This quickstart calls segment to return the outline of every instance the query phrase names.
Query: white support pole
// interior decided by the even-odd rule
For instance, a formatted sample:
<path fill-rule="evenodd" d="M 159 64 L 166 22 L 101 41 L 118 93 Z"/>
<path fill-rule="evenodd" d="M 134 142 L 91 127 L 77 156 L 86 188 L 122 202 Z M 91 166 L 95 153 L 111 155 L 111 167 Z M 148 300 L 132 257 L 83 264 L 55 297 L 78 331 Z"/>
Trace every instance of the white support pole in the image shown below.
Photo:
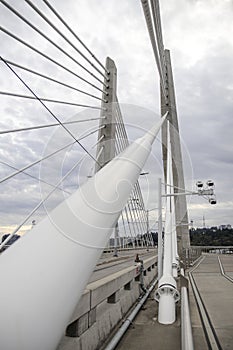
<path fill-rule="evenodd" d="M 143 137 L 135 141 L 123 152 L 111 161 L 91 178 L 73 194 L 54 209 L 26 235 L 19 240 L 11 247 L 1 254 L 0 261 L 1 294 L 0 303 L 0 330 L 1 348 L 5 350 L 55 350 L 64 331 L 98 260 L 109 238 L 123 208 L 151 150 L 151 146 L 166 116 L 162 120 Z"/>
<path fill-rule="evenodd" d="M 158 280 L 161 278 L 162 274 L 163 253 L 162 240 L 162 182 L 160 177 L 158 180 Z"/>
<path fill-rule="evenodd" d="M 149 238 L 149 210 L 146 210 L 146 215 L 147 223 L 146 221 L 147 230 L 147 234 Z"/>
<path fill-rule="evenodd" d="M 114 252 L 113 256 L 116 257 L 118 257 L 118 243 L 120 247 L 119 236 L 119 230 L 118 223 L 116 223 L 114 231 Z"/>
<path fill-rule="evenodd" d="M 173 178 L 172 157 L 172 152 L 168 151 L 170 154 L 171 161 L 169 162 L 170 170 L 170 179 L 169 184 L 170 189 L 169 194 L 171 195 L 170 199 L 171 207 L 171 223 L 172 243 L 172 270 L 173 276 L 175 279 L 178 275 L 178 258 L 177 241 L 176 220 L 176 215 L 175 200 L 174 193 Z M 170 124 L 168 121 L 168 130 L 170 136 Z M 171 151 L 171 143 L 170 141 L 169 148 Z"/>
<path fill-rule="evenodd" d="M 147 250 L 151 244 L 152 246 L 151 236 L 149 232 L 149 210 L 146 210 L 146 234 L 147 232 L 146 237 L 146 242 Z"/>
<path fill-rule="evenodd" d="M 173 217 L 172 208 L 172 197 L 166 197 L 166 214 L 165 223 L 164 246 L 164 250 L 163 271 L 162 276 L 159 281 L 157 290 L 155 293 L 155 298 L 159 303 L 159 308 L 158 319 L 159 323 L 164 324 L 171 324 L 175 322 L 176 316 L 176 310 L 175 305 L 179 298 L 179 293 L 177 290 L 176 282 L 173 276 L 172 265 L 173 258 L 172 249 L 172 215 Z M 170 184 L 172 175 L 171 170 L 172 169 L 171 164 L 171 153 L 169 148 L 167 154 L 168 155 L 167 162 L 167 176 L 166 183 Z M 170 194 L 172 186 L 166 186 L 166 192 Z M 167 144 L 169 147 L 170 143 L 169 132 L 168 133 L 168 140 Z"/>

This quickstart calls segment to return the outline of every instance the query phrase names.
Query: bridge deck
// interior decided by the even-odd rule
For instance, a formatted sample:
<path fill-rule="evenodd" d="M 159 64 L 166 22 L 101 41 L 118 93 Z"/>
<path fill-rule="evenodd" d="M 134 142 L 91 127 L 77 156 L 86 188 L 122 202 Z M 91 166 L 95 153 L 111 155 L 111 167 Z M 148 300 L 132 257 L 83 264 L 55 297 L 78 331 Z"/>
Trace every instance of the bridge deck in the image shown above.
<path fill-rule="evenodd" d="M 217 254 L 215 255 L 205 255 L 203 261 L 193 272 L 194 279 L 216 334 L 216 338 L 220 345 L 219 349 L 233 349 L 233 283 L 226 279 L 221 273 L 220 267 Z M 153 348 L 156 344 L 156 349 L 170 350 L 171 349 L 181 349 L 180 305 L 177 308 L 177 321 L 172 325 L 160 325 L 157 321 L 157 312 L 158 314 L 157 304 L 153 299 L 153 292 L 143 308 L 135 319 L 132 326 L 117 346 L 116 350 L 146 349 Z M 191 317 L 195 350 L 208 350 L 207 342 L 205 337 L 204 330 L 191 286 L 190 285 L 189 299 L 190 297 Z M 219 255 L 225 272 L 228 276 L 233 277 L 233 256 L 227 255 Z"/>
<path fill-rule="evenodd" d="M 157 249 L 153 248 L 148 249 L 150 250 L 144 249 L 137 250 L 121 251 L 118 253 L 118 257 L 113 257 L 113 253 L 104 253 L 101 257 L 91 277 L 90 278 L 89 283 L 93 282 L 112 274 L 121 270 L 127 267 L 135 265 L 135 258 L 137 253 L 141 259 L 144 260 L 149 257 L 156 255 L 157 255 Z"/>
<path fill-rule="evenodd" d="M 208 315 L 211 325 L 209 328 L 213 327 L 214 336 L 217 340 L 218 345 L 211 349 L 219 349 L 226 350 L 233 349 L 233 283 L 230 281 L 233 276 L 233 255 L 228 255 L 206 254 L 198 265 L 191 272 L 201 300 Z M 175 323 L 171 325 L 162 325 L 157 322 L 158 312 L 158 305 L 154 298 L 154 290 L 150 296 L 126 333 L 116 348 L 118 350 L 137 350 L 155 348 L 159 350 L 168 350 L 181 349 L 181 334 L 180 301 L 177 306 L 177 319 Z M 204 327 L 199 312 L 195 294 L 190 283 L 189 290 L 189 298 L 190 302 L 192 326 L 195 350 L 208 350 L 209 348 L 205 334 L 206 323 Z M 133 264 L 133 252 L 124 252 L 117 260 L 113 259 L 111 254 L 103 256 L 99 263 L 91 279 L 95 280 L 113 274 L 115 269 L 119 270 Z M 62 345 L 59 349 L 87 349 L 92 347 L 83 347 L 78 343 L 79 338 L 74 338 L 64 337 Z M 147 258 L 154 252 L 149 252 L 145 251 L 141 251 L 142 258 Z M 92 336 L 91 333 L 87 335 L 87 339 Z M 230 278 L 224 277 L 223 273 Z M 103 317 L 98 314 L 97 317 Z M 101 349 L 105 348 L 106 344 Z"/>
<path fill-rule="evenodd" d="M 220 255 L 218 260 L 218 254 L 215 255 L 208 255 L 204 256 L 204 260 L 202 262 L 193 272 L 193 276 L 211 323 L 214 329 L 216 337 L 222 349 L 232 349 L 233 347 L 233 283 L 222 275 L 220 268 L 219 260 L 222 264 L 223 268 L 228 276 L 233 276 L 233 256 L 229 255 Z M 191 309 L 195 341 L 199 341 L 196 335 L 195 323 L 196 303 L 192 302 Z"/>
<path fill-rule="evenodd" d="M 132 350 L 151 349 L 172 350 L 177 349 L 181 349 L 180 324 L 180 312 L 176 321 L 173 325 L 162 325 L 158 323 L 157 318 L 158 311 L 157 304 L 153 298 L 154 291 L 152 292 L 146 303 L 133 322 L 133 323 L 116 348 L 116 350 Z"/>

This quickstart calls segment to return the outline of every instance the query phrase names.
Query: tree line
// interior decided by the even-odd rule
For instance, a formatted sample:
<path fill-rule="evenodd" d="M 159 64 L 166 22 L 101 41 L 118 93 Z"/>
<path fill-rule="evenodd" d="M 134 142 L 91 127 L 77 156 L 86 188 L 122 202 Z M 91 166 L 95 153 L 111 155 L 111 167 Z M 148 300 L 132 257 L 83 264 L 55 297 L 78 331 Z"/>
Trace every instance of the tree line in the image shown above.
<path fill-rule="evenodd" d="M 189 230 L 190 236 L 190 241 L 191 245 L 196 246 L 233 246 L 233 229 L 220 229 L 216 227 L 212 228 L 199 228 L 193 229 L 193 228 Z M 157 245 L 158 243 L 158 233 L 156 232 L 151 232 L 151 234 L 153 238 L 154 244 Z M 144 237 L 147 238 L 147 234 L 145 234 Z"/>

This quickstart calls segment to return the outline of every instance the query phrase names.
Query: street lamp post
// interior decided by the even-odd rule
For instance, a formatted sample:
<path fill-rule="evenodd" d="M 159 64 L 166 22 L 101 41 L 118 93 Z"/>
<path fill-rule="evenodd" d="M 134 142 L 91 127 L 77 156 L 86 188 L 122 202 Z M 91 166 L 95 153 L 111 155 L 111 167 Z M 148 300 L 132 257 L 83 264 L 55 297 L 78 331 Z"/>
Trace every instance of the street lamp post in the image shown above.
<path fill-rule="evenodd" d="M 114 231 L 114 252 L 113 256 L 116 257 L 118 257 L 118 250 L 117 239 L 119 242 L 119 230 L 118 223 L 117 221 Z"/>
<path fill-rule="evenodd" d="M 175 193 L 165 194 L 161 196 L 163 197 L 169 197 L 185 195 L 185 196 L 192 195 L 196 195 L 201 196 L 208 199 L 208 200 L 211 205 L 215 205 L 217 203 L 216 198 L 214 191 L 214 183 L 212 180 L 208 180 L 206 183 L 206 187 L 204 187 L 204 185 L 202 181 L 197 181 L 196 185 L 197 189 L 197 191 L 188 191 L 180 193 Z M 177 188 L 174 186 L 172 186 L 168 184 L 165 185 L 167 186 Z"/>
<path fill-rule="evenodd" d="M 177 284 L 175 279 L 173 276 L 173 246 L 174 242 L 173 238 L 174 220 L 174 207 L 173 203 L 174 197 L 167 196 L 166 201 L 166 217 L 165 221 L 164 244 L 164 252 L 163 267 L 162 271 L 161 276 L 158 283 L 158 288 L 155 293 L 155 300 L 159 302 L 158 311 L 158 322 L 164 324 L 171 324 L 175 321 L 176 317 L 176 303 L 179 299 L 179 293 L 177 289 Z M 172 195 L 174 191 L 173 192 L 172 169 L 172 163 L 170 141 L 170 134 L 168 131 L 167 137 L 168 150 L 167 161 L 167 165 L 166 182 L 171 186 L 166 186 L 166 190 L 167 194 Z M 158 259 L 159 261 L 161 258 L 161 251 Z M 169 122 L 168 124 L 168 129 L 169 131 Z"/>
<path fill-rule="evenodd" d="M 159 207 L 161 204 L 162 198 L 172 197 L 174 198 L 181 195 L 186 195 L 184 196 L 192 195 L 196 195 L 201 196 L 207 199 L 211 205 L 215 205 L 217 203 L 216 198 L 214 191 L 215 187 L 214 182 L 211 180 L 207 180 L 205 188 L 202 181 L 197 181 L 196 184 L 197 190 L 195 191 L 189 191 L 182 189 L 186 192 L 178 193 L 174 193 L 174 191 L 170 193 L 162 194 L 162 186 L 161 179 L 159 179 L 158 194 L 159 198 L 158 199 Z M 159 236 L 162 237 L 162 233 L 160 236 L 159 234 L 160 230 L 158 227 L 158 273 L 159 275 L 160 268 L 162 265 L 163 253 L 161 249 L 162 245 L 162 241 L 159 245 Z M 176 188 L 176 187 L 170 184 L 164 184 L 167 186 L 171 188 Z M 159 218 L 158 225 L 162 227 L 162 222 L 160 225 L 160 220 Z M 187 259 L 187 254 L 188 252 L 186 249 L 186 257 Z"/>
<path fill-rule="evenodd" d="M 163 259 L 162 242 L 162 182 L 160 177 L 158 180 L 158 279 L 160 279 L 162 275 L 162 263 Z"/>

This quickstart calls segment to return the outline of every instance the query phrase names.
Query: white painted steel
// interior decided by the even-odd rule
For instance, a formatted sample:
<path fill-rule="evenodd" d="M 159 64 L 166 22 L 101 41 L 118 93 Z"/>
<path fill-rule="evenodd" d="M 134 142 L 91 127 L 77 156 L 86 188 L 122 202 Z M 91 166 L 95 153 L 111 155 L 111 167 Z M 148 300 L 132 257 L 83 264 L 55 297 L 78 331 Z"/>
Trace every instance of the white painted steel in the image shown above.
<path fill-rule="evenodd" d="M 191 319 L 189 303 L 188 295 L 188 291 L 187 287 L 183 286 L 181 288 L 181 349 L 184 350 L 194 350 L 193 335 L 192 330 Z M 184 275 L 184 271 L 185 270 L 181 269 L 181 275 L 185 276 Z"/>
<path fill-rule="evenodd" d="M 191 320 L 189 307 L 188 294 L 187 288 L 183 287 L 181 289 L 181 331 L 182 337 L 181 335 L 182 346 L 182 350 L 194 350 L 193 338 L 192 331 Z"/>
<path fill-rule="evenodd" d="M 158 43 L 156 42 L 155 35 L 155 30 L 153 25 L 152 16 L 148 0 L 141 0 L 142 5 L 146 22 L 148 31 L 154 54 L 156 62 L 157 67 L 161 81 L 161 85 L 163 94 L 166 101 L 167 101 L 167 96 L 165 88 L 165 79 L 166 81 L 164 74 L 165 68 L 162 68 L 162 66 L 163 62 L 160 60 L 158 48 L 159 46 L 164 44 L 162 42 Z M 160 37 L 162 41 L 162 36 L 160 36 Z"/>
<path fill-rule="evenodd" d="M 158 319 L 159 323 L 166 324 L 171 324 L 175 322 L 176 316 L 176 309 L 175 304 L 179 298 L 179 294 L 177 290 L 176 282 L 173 276 L 173 270 L 172 266 L 173 262 L 173 237 L 172 233 L 173 229 L 173 214 L 172 210 L 174 210 L 172 203 L 173 197 L 168 196 L 166 199 L 166 214 L 165 223 L 164 246 L 163 272 L 158 284 L 158 289 L 155 294 L 155 299 L 159 302 Z M 172 162 L 170 146 L 169 125 L 168 126 L 168 138 L 167 143 L 168 147 L 167 156 L 167 169 L 166 184 L 171 185 L 172 171 Z M 167 186 L 166 187 L 166 194 L 172 194 L 172 186 Z"/>
<path fill-rule="evenodd" d="M 171 294 L 169 290 L 167 290 L 163 293 L 165 294 L 161 294 L 159 302 L 159 309 L 158 320 L 160 324 L 171 324 L 175 322 L 176 317 L 175 312 L 176 314 L 174 298 L 172 294 Z"/>
<path fill-rule="evenodd" d="M 158 280 L 161 278 L 162 274 L 163 255 L 162 236 L 162 182 L 160 177 L 158 180 L 158 266 Z"/>
<path fill-rule="evenodd" d="M 172 195 L 170 199 L 171 203 L 171 222 L 172 246 L 172 273 L 174 278 L 176 278 L 178 275 L 178 260 L 177 241 L 176 222 L 175 204 L 174 191 L 173 183 L 172 168 L 172 162 L 170 162 L 170 187 L 170 194 Z M 170 143 L 170 147 L 171 149 L 171 145 Z"/>
<path fill-rule="evenodd" d="M 165 225 L 164 246 L 164 262 L 163 275 L 168 275 L 168 276 L 172 275 L 172 260 L 173 256 L 172 251 L 172 231 L 173 227 L 172 222 L 173 215 L 172 210 L 172 198 L 174 197 L 167 197 L 166 200 L 166 210 Z M 166 184 L 171 185 L 172 169 L 172 164 L 170 145 L 170 138 L 169 127 L 168 125 L 168 139 L 167 146 L 168 144 L 167 159 L 167 175 Z M 166 193 L 168 194 L 172 194 L 172 186 L 167 186 L 166 187 Z M 167 124 L 169 125 L 169 121 Z"/>
<path fill-rule="evenodd" d="M 160 128 L 167 115 L 143 137 L 132 143 L 126 150 L 116 157 L 91 178 L 72 195 L 52 211 L 26 235 L 19 240 L 0 256 L 1 295 L 0 302 L 0 330 L 1 348 L 5 350 L 51 350 L 56 348 L 75 307 L 106 244 L 122 210 L 151 150 L 151 146 Z"/>

